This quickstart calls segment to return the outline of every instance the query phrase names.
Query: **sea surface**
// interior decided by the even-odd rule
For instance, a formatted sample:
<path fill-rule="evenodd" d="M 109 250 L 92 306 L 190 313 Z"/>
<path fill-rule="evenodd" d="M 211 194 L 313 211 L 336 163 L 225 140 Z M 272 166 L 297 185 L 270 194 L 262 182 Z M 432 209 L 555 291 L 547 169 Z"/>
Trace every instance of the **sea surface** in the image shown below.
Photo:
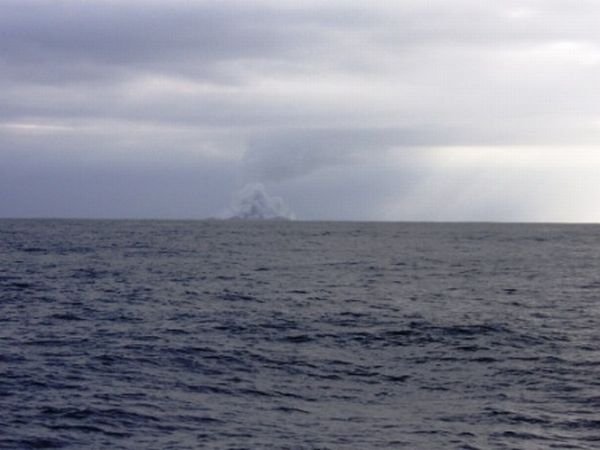
<path fill-rule="evenodd" d="M 566 225 L 192 221 L 187 222 L 129 221 L 4 220 L 0 222 L 0 449 L 427 449 L 600 449 L 600 225 Z"/>

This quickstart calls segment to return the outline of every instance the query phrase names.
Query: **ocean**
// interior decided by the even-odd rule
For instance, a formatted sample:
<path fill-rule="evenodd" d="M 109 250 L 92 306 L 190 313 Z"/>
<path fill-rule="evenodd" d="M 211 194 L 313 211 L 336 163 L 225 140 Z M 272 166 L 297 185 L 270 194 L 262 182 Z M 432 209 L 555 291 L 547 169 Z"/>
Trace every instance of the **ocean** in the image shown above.
<path fill-rule="evenodd" d="M 600 225 L 292 222 L 286 221 L 126 221 L 0 220 L 0 448 L 5 449 L 460 449 L 600 449 Z"/>

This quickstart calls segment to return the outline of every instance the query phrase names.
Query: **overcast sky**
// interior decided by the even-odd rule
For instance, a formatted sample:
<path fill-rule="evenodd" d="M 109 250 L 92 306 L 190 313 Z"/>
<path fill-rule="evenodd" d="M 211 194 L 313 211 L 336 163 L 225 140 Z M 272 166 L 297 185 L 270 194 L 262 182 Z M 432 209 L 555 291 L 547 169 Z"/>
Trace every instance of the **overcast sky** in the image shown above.
<path fill-rule="evenodd" d="M 407 220 L 600 221 L 600 3 L 596 0 L 485 0 L 319 1 L 39 0 L 2 0 L 0 11 L 0 217 L 202 218 L 219 215 L 248 183 L 262 183 L 271 195 L 282 198 L 298 219 Z"/>

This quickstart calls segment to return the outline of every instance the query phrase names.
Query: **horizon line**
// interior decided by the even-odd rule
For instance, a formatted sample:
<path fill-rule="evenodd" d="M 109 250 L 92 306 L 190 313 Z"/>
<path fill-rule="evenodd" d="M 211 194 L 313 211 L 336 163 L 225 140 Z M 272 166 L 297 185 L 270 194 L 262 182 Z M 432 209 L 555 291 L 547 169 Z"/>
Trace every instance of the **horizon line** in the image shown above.
<path fill-rule="evenodd" d="M 415 224 L 477 224 L 536 225 L 600 225 L 599 221 L 563 221 L 541 220 L 428 220 L 409 219 L 405 220 L 352 219 L 282 219 L 278 218 L 272 219 L 253 219 L 208 217 L 200 218 L 171 218 L 149 217 L 80 217 L 76 216 L 70 217 L 46 216 L 12 217 L 0 217 L 0 221 L 99 221 L 116 222 L 120 221 L 125 222 L 145 221 L 168 222 L 214 222 L 235 223 L 240 222 L 251 223 L 344 223 Z"/>

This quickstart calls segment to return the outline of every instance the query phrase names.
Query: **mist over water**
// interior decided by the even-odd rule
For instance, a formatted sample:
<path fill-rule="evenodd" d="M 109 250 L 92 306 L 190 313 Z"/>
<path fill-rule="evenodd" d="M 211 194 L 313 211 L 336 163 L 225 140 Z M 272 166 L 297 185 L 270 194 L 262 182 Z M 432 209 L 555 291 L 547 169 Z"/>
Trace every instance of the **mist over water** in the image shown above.
<path fill-rule="evenodd" d="M 599 426 L 600 308 L 600 227 L 594 226 L 451 224 L 314 223 L 283 221 L 206 221 L 202 222 L 116 221 L 0 221 L 0 449 L 241 449 L 319 449 L 496 450 L 598 449 Z"/>
<path fill-rule="evenodd" d="M 296 219 L 294 215 L 281 198 L 269 194 L 263 184 L 255 182 L 245 185 L 236 195 L 230 207 L 224 214 L 224 218 L 235 219 L 257 220 L 272 219 L 284 219 L 291 220 Z"/>

